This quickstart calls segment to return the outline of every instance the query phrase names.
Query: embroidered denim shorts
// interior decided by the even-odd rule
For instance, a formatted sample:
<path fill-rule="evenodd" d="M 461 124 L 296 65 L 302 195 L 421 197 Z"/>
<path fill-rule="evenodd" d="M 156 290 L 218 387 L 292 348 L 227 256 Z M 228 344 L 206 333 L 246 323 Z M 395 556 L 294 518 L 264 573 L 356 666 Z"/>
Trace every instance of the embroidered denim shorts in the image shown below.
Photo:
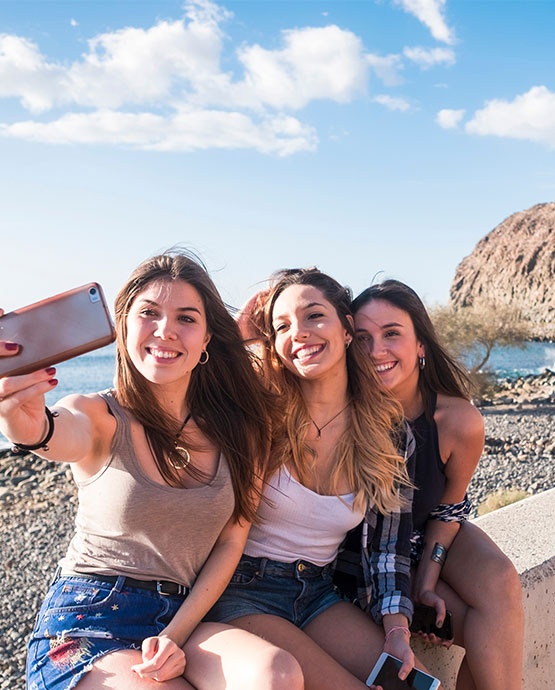
<path fill-rule="evenodd" d="M 166 596 L 154 591 L 124 586 L 125 578 L 119 576 L 114 584 L 97 580 L 92 576 L 61 576 L 52 584 L 43 603 L 29 642 L 27 662 L 27 690 L 70 690 L 91 669 L 94 661 L 104 655 L 113 651 L 125 649 L 140 649 L 144 638 L 157 635 L 171 620 L 187 595 Z"/>
<path fill-rule="evenodd" d="M 326 609 L 344 599 L 333 583 L 330 566 L 317 566 L 303 560 L 288 563 L 262 558 L 257 558 L 244 555 L 241 560 L 224 593 L 208 613 L 204 620 L 210 622 L 229 622 L 239 617 L 254 614 L 271 614 L 284 618 L 301 629 Z"/>

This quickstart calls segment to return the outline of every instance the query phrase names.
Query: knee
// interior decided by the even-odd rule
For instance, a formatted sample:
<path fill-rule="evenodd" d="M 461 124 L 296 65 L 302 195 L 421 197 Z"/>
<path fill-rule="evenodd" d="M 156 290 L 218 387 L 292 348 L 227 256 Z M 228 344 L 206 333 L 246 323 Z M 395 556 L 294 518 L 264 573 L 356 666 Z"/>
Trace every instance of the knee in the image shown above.
<path fill-rule="evenodd" d="M 300 664 L 293 655 L 286 651 L 276 647 L 267 657 L 263 662 L 262 666 L 259 670 L 259 680 L 257 684 L 259 688 L 266 688 L 269 690 L 304 690 L 304 680 Z"/>
<path fill-rule="evenodd" d="M 503 609 L 516 612 L 522 609 L 522 589 L 519 576 L 513 564 L 509 558 L 503 554 L 499 554 L 490 565 L 488 569 L 488 575 L 485 579 L 485 586 L 482 591 L 482 596 L 490 607 L 493 602 L 498 602 Z"/>

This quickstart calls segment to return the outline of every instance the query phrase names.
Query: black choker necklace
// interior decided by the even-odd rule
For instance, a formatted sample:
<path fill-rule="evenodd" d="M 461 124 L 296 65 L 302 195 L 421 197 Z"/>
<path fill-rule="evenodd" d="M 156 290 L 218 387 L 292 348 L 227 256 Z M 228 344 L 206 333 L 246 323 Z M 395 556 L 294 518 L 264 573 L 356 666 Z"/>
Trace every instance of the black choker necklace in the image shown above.
<path fill-rule="evenodd" d="M 189 451 L 185 447 L 178 445 L 180 435 L 191 417 L 190 411 L 185 418 L 176 436 L 174 444 L 175 448 L 181 459 L 177 460 L 173 458 L 168 458 L 168 462 L 174 469 L 179 470 L 185 469 L 190 463 L 191 459 Z"/>
<path fill-rule="evenodd" d="M 324 429 L 340 415 L 344 411 L 345 411 L 350 404 L 350 400 L 344 408 L 343 408 L 324 424 L 322 426 L 318 426 L 314 420 L 309 416 L 312 423 L 315 427 L 317 431 L 316 439 L 320 439 L 322 430 Z"/>

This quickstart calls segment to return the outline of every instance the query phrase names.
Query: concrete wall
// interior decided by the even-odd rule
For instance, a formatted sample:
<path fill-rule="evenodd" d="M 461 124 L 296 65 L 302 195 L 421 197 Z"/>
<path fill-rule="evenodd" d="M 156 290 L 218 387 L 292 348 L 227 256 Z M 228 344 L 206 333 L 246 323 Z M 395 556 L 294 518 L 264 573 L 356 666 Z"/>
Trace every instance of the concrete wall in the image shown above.
<path fill-rule="evenodd" d="M 523 690 L 554 690 L 555 686 L 555 488 L 496 511 L 475 520 L 476 524 L 488 534 L 510 558 L 518 571 L 522 585 L 525 616 Z M 454 646 L 450 650 L 428 646 L 418 640 L 414 640 L 414 650 L 431 672 L 441 680 L 444 690 L 455 690 L 456 674 L 464 654 L 462 649 Z"/>

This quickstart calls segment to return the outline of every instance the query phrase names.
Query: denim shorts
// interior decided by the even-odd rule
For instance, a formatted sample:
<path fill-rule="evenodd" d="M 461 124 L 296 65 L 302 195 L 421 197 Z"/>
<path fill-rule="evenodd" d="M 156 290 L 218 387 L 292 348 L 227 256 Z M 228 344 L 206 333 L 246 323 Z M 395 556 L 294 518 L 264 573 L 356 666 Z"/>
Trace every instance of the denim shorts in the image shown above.
<path fill-rule="evenodd" d="M 147 637 L 158 635 L 171 620 L 183 602 L 186 594 L 166 596 L 155 591 L 125 586 L 125 577 L 118 577 L 114 585 L 85 575 L 57 577 L 51 586 L 43 603 L 29 642 L 27 661 L 27 690 L 70 690 L 92 667 L 93 662 L 109 652 L 126 649 L 140 649 L 142 641 Z"/>
<path fill-rule="evenodd" d="M 229 622 L 240 617 L 253 614 L 271 614 L 281 617 L 302 628 L 326 609 L 337 603 L 345 600 L 333 583 L 330 565 L 318 566 L 302 560 L 289 563 L 243 555 L 228 586 L 220 598 L 208 613 L 204 620 L 210 622 Z"/>

